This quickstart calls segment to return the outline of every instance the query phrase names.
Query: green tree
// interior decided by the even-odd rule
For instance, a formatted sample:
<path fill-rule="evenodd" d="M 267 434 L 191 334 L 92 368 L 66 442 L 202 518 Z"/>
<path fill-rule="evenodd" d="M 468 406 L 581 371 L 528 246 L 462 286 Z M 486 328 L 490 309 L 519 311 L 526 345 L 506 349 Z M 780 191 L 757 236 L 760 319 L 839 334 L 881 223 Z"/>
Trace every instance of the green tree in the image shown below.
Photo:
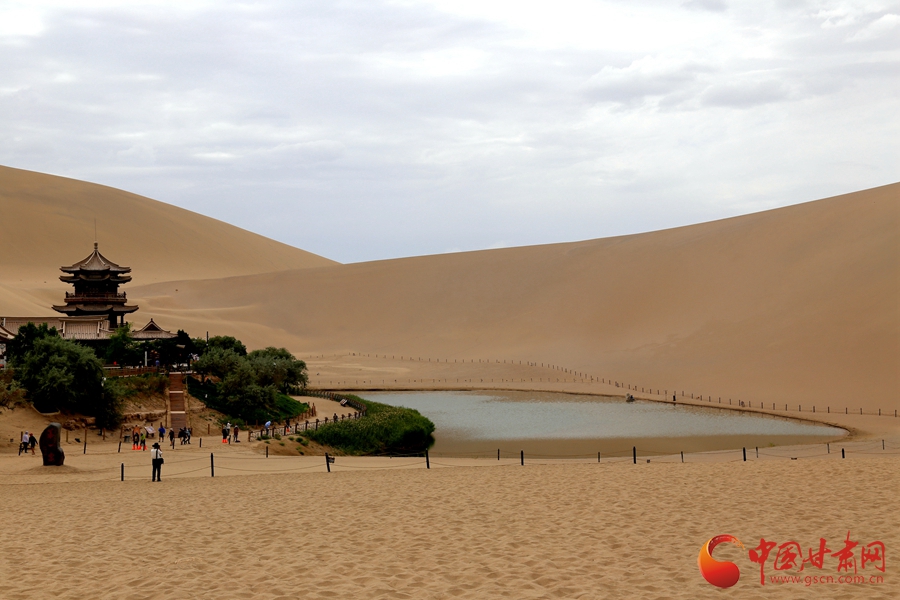
<path fill-rule="evenodd" d="M 270 347 L 260 350 L 255 350 L 248 354 L 247 358 L 256 373 L 257 382 L 261 385 L 274 385 L 278 391 L 287 394 L 304 390 L 308 382 L 308 376 L 305 362 L 297 359 L 285 348 Z"/>
<path fill-rule="evenodd" d="M 125 325 L 118 327 L 110 337 L 107 344 L 104 357 L 107 363 L 115 363 L 119 365 L 133 365 L 142 363 L 142 353 L 133 339 L 130 329 L 130 324 L 126 323 Z"/>
<path fill-rule="evenodd" d="M 275 410 L 277 391 L 274 385 L 260 385 L 256 372 L 248 360 L 241 358 L 233 370 L 225 376 L 220 385 L 220 394 L 225 400 L 229 413 L 250 420 L 258 422 L 266 420 Z"/>
<path fill-rule="evenodd" d="M 246 346 L 239 340 L 231 336 L 215 336 L 209 339 L 207 351 L 217 348 L 224 350 L 231 350 L 240 356 L 247 356 L 247 351 Z"/>
<path fill-rule="evenodd" d="M 15 336 L 7 342 L 7 354 L 10 365 L 14 367 L 20 365 L 26 354 L 31 351 L 38 340 L 50 337 L 58 337 L 58 333 L 55 327 L 48 327 L 45 323 L 38 326 L 30 322 L 20 328 Z"/>
<path fill-rule="evenodd" d="M 241 362 L 246 360 L 231 349 L 224 349 L 216 347 L 211 349 L 201 356 L 199 360 L 194 362 L 193 367 L 196 372 L 205 375 L 211 375 L 223 380 L 228 374 L 236 370 Z"/>
<path fill-rule="evenodd" d="M 96 417 L 98 426 L 108 428 L 116 427 L 121 420 L 121 400 L 113 387 L 105 387 L 102 364 L 91 349 L 58 337 L 49 336 L 37 339 L 16 368 L 16 378 L 25 389 L 29 399 L 40 412 L 60 410 L 80 413 Z"/>

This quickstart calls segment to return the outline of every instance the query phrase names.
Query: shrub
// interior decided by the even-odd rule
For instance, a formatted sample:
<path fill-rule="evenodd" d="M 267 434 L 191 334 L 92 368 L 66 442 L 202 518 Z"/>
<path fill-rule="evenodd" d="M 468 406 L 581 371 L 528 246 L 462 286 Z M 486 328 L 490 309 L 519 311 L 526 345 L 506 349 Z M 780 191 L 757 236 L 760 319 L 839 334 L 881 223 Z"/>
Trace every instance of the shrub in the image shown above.
<path fill-rule="evenodd" d="M 15 381 L 12 369 L 0 369 L 0 407 L 9 407 L 25 402 L 25 390 Z"/>
<path fill-rule="evenodd" d="M 359 419 L 350 419 L 305 432 L 306 436 L 315 441 L 350 454 L 411 453 L 421 453 L 434 443 L 433 433 L 435 428 L 434 424 L 416 410 L 400 407 L 395 407 L 351 396 L 367 407 L 367 415 Z"/>
<path fill-rule="evenodd" d="M 114 428 L 121 422 L 122 414 L 120 387 L 112 381 L 104 385 L 102 364 L 91 349 L 54 336 L 46 336 L 34 341 L 33 346 L 19 361 L 15 376 L 27 392 L 28 397 L 40 412 L 63 410 L 94 416 L 99 427 Z"/>
<path fill-rule="evenodd" d="M 165 374 L 150 373 L 144 375 L 128 377 L 116 377 L 108 379 L 107 382 L 115 382 L 120 391 L 120 395 L 124 398 L 131 397 L 140 394 L 144 394 L 149 396 L 164 395 L 167 389 L 168 383 L 168 379 Z"/>

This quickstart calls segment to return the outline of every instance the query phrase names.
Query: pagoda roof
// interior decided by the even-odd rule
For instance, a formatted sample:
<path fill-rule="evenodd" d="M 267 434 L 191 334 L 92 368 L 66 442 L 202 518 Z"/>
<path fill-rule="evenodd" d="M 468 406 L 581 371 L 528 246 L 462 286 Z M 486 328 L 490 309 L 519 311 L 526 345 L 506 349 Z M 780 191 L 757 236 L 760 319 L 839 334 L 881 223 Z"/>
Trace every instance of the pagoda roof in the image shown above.
<path fill-rule="evenodd" d="M 131 267 L 123 267 L 111 261 L 102 255 L 98 249 L 98 243 L 94 241 L 94 249 L 92 253 L 84 259 L 70 266 L 59 267 L 61 271 L 74 274 L 87 271 L 88 272 L 101 273 L 106 272 L 114 274 L 123 274 L 131 271 Z"/>
<path fill-rule="evenodd" d="M 96 314 L 123 313 L 128 314 L 136 311 L 140 307 L 125 305 L 99 304 L 80 304 L 53 305 L 52 308 L 58 312 L 77 315 L 82 314 L 92 315 Z"/>
<path fill-rule="evenodd" d="M 133 339 L 138 340 L 161 339 L 169 339 L 176 338 L 177 335 L 163 329 L 152 319 L 142 328 L 132 332 Z"/>

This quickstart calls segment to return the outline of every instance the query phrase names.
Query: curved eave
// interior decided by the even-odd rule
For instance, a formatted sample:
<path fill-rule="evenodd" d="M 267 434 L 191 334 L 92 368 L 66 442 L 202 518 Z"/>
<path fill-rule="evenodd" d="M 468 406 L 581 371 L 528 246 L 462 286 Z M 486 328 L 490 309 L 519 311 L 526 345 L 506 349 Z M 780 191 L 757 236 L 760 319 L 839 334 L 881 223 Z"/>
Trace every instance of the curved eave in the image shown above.
<path fill-rule="evenodd" d="M 72 305 L 65 305 L 61 306 L 55 305 L 52 308 L 58 312 L 76 315 L 80 314 L 91 315 L 97 315 L 113 313 L 118 314 L 128 314 L 137 311 L 139 306 L 117 305 L 96 305 L 74 304 Z"/>
<path fill-rule="evenodd" d="M 80 281 L 91 282 L 97 282 L 110 281 L 114 283 L 121 284 L 127 283 L 131 281 L 133 277 L 126 275 L 119 275 L 110 273 L 98 274 L 98 272 L 78 272 L 71 275 L 65 275 L 58 277 L 62 282 L 75 284 Z"/>

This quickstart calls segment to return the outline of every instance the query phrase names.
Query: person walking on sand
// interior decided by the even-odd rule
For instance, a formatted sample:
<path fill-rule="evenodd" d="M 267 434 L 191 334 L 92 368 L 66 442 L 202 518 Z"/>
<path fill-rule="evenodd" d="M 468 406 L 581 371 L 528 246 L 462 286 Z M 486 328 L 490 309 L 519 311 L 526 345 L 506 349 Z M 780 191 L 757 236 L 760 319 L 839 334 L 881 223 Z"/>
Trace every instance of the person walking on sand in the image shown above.
<path fill-rule="evenodd" d="M 145 452 L 147 448 L 146 443 L 146 433 L 145 431 L 141 431 L 140 436 L 140 449 Z"/>
<path fill-rule="evenodd" d="M 239 442 L 238 436 L 239 434 L 239 427 L 236 423 L 233 428 L 233 438 L 235 443 Z"/>
<path fill-rule="evenodd" d="M 37 440 L 33 433 L 29 433 L 29 440 L 28 444 L 30 448 L 32 455 L 35 455 L 35 447 L 37 444 Z"/>
<path fill-rule="evenodd" d="M 161 423 L 159 428 L 158 430 L 159 438 L 160 442 L 164 441 L 165 439 L 166 430 L 162 423 Z"/>
<path fill-rule="evenodd" d="M 164 463 L 159 442 L 152 444 L 151 458 L 152 470 L 152 476 L 151 481 L 161 481 L 161 465 Z"/>
<path fill-rule="evenodd" d="M 227 426 L 223 426 L 222 431 L 222 442 L 223 444 L 228 443 L 229 431 L 228 427 Z"/>
<path fill-rule="evenodd" d="M 175 432 L 174 428 L 170 428 L 168 433 L 170 442 L 174 446 Z"/>
<path fill-rule="evenodd" d="M 31 437 L 28 431 L 23 432 L 21 441 L 19 449 L 19 454 L 20 456 L 24 450 L 27 453 L 28 444 Z"/>

